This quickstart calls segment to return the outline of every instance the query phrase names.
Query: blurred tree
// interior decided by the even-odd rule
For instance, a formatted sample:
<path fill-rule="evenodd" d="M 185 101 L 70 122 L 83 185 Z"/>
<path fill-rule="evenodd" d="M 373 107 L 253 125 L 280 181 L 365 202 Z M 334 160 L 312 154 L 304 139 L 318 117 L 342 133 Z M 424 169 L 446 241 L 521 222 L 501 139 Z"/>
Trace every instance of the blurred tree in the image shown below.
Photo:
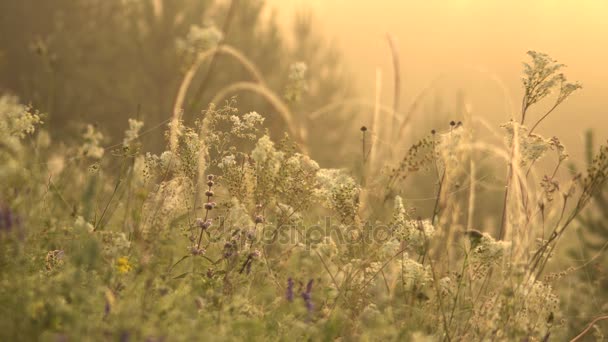
<path fill-rule="evenodd" d="M 268 20 L 264 20 L 264 2 L 260 0 L 235 0 L 231 2 L 208 0 L 55 0 L 49 1 L 21 0 L 0 2 L 0 88 L 13 92 L 51 117 L 48 121 L 53 134 L 68 134 L 77 132 L 81 122 L 100 122 L 102 128 L 117 140 L 130 117 L 140 108 L 148 129 L 170 117 L 177 90 L 185 72 L 192 61 L 177 47 L 194 27 L 214 26 L 225 29 L 223 43 L 236 48 L 260 70 L 268 87 L 278 94 L 282 94 L 290 81 L 288 76 L 291 64 L 301 61 L 309 65 L 306 79 L 308 86 L 300 101 L 288 103 L 303 127 L 313 124 L 306 115 L 324 104 L 353 93 L 336 49 L 324 43 L 321 37 L 314 33 L 310 14 L 298 17 L 292 37 L 279 30 L 275 13 L 271 13 Z M 220 89 L 239 81 L 251 81 L 251 77 L 237 61 L 219 55 L 207 63 L 196 74 L 186 100 L 184 120 L 193 120 Z M 275 135 L 284 130 L 281 119 L 267 101 L 253 94 L 236 93 L 241 110 L 255 110 L 266 115 Z M 335 112 L 332 120 L 324 120 L 325 127 L 338 129 L 345 116 Z M 147 140 L 150 148 L 159 148 L 163 143 L 160 130 Z M 306 141 L 326 141 L 323 132 L 313 132 Z M 320 159 L 331 162 L 330 157 Z"/>

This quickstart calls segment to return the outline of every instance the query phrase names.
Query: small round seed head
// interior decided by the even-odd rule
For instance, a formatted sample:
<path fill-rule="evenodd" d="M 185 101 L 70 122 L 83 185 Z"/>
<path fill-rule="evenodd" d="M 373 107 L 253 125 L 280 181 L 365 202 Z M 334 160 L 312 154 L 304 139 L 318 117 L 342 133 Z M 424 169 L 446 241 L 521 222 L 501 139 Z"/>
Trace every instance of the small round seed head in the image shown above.
<path fill-rule="evenodd" d="M 436 134 L 436 130 L 434 129 L 432 129 L 431 132 L 431 134 L 434 134 L 432 135 Z"/>
<path fill-rule="evenodd" d="M 215 274 L 215 272 L 213 268 L 209 268 L 206 273 L 207 277 L 212 279 Z"/>
<path fill-rule="evenodd" d="M 367 127 L 365 126 L 363 126 L 360 128 L 361 132 L 366 132 L 367 131 Z"/>
<path fill-rule="evenodd" d="M 192 246 L 190 249 L 191 254 L 195 256 L 197 255 L 201 255 L 205 253 L 205 250 L 203 248 L 199 248 L 195 246 Z"/>
<path fill-rule="evenodd" d="M 211 187 L 215 184 L 214 181 L 210 180 L 207 182 L 207 184 L 210 188 Z"/>
<path fill-rule="evenodd" d="M 260 251 L 256 249 L 255 251 L 254 249 L 254 251 L 250 253 L 250 257 L 253 258 L 258 258 L 261 254 L 261 252 Z"/>
<path fill-rule="evenodd" d="M 261 215 L 257 215 L 255 218 L 255 223 L 258 224 L 259 224 L 264 222 L 264 217 Z"/>
<path fill-rule="evenodd" d="M 207 176 L 207 178 L 210 182 L 211 181 L 214 179 L 214 175 L 211 174 Z"/>
<path fill-rule="evenodd" d="M 450 126 L 455 126 L 456 124 L 456 122 L 452 120 L 451 122 L 450 120 Z"/>
<path fill-rule="evenodd" d="M 205 193 L 206 196 L 208 197 L 212 197 L 214 194 L 215 193 L 211 190 L 207 190 Z"/>
<path fill-rule="evenodd" d="M 196 225 L 201 229 L 205 230 L 209 228 L 212 224 L 212 220 L 210 219 L 205 220 L 201 218 L 198 218 L 196 221 Z"/>
<path fill-rule="evenodd" d="M 212 202 L 209 202 L 204 204 L 204 208 L 207 210 L 212 210 L 213 208 L 214 207 Z"/>

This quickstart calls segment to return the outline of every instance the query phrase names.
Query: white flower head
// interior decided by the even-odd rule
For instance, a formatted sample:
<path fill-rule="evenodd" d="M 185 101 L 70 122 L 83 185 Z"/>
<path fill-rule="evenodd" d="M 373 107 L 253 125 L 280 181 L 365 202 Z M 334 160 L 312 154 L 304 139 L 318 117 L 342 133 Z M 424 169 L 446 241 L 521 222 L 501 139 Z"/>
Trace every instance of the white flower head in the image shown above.
<path fill-rule="evenodd" d="M 96 130 L 94 126 L 90 124 L 86 125 L 86 130 L 83 135 L 84 141 L 83 145 L 81 147 L 81 154 L 94 159 L 101 159 L 105 153 L 105 149 L 100 145 L 104 137 L 102 133 Z"/>
<path fill-rule="evenodd" d="M 139 121 L 134 119 L 129 118 L 128 121 L 129 127 L 125 132 L 125 136 L 123 142 L 123 146 L 128 146 L 132 143 L 131 142 L 138 138 L 140 133 L 139 133 L 144 124 L 143 121 Z"/>

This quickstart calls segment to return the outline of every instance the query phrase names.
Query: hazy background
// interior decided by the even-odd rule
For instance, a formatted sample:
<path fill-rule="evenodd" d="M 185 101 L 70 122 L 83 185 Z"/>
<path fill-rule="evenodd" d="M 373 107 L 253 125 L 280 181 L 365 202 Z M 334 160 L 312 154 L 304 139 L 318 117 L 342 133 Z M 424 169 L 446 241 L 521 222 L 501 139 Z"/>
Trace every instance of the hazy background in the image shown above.
<path fill-rule="evenodd" d="M 381 68 L 383 75 L 383 99 L 388 105 L 392 100 L 392 64 L 385 34 L 390 33 L 398 40 L 402 73 L 402 102 L 404 107 L 433 80 L 444 75 L 425 102 L 432 103 L 441 97 L 449 112 L 449 104 L 459 91 L 463 93 L 474 115 L 483 116 L 496 125 L 509 119 L 510 101 L 517 112 L 523 90 L 520 85 L 521 63 L 527 59 L 526 51 L 535 50 L 547 53 L 568 67 L 565 71 L 569 79 L 581 82 L 584 88 L 572 97 L 543 123 L 538 132 L 546 136 L 558 135 L 576 158 L 582 148 L 583 131 L 593 127 L 599 142 L 608 139 L 608 119 L 605 113 L 608 103 L 606 95 L 608 76 L 608 48 L 605 42 L 608 31 L 608 2 L 597 0 L 568 1 L 564 0 L 542 0 L 538 1 L 516 0 L 507 1 L 467 0 L 427 1 L 366 0 L 269 0 L 269 4 L 277 8 L 281 24 L 287 27 L 291 24 L 294 11 L 311 10 L 318 26 L 342 51 L 345 63 L 356 76 L 361 96 L 373 99 L 376 68 Z M 501 80 L 506 89 L 506 93 L 495 79 Z"/>
<path fill-rule="evenodd" d="M 593 127 L 598 142 L 608 138 L 604 84 L 608 78 L 606 36 L 608 32 L 608 1 L 592 0 L 489 1 L 457 0 L 434 1 L 358 0 L 237 0 L 232 18 L 228 20 L 232 1 L 223 0 L 5 0 L 0 2 L 0 91 L 11 92 L 48 115 L 47 124 L 53 135 L 63 138 L 77 136 L 84 123 L 97 122 L 108 138 L 104 143 L 119 142 L 129 117 L 141 115 L 148 128 L 160 126 L 171 116 L 173 100 L 183 76 L 192 61 L 177 49 L 177 42 L 187 36 L 193 26 L 222 28 L 231 20 L 225 42 L 234 47 L 259 68 L 271 90 L 281 96 L 289 82 L 290 65 L 301 60 L 308 65 L 308 90 L 299 102 L 289 104 L 299 126 L 309 131 L 308 143 L 312 156 L 326 166 L 342 166 L 359 160 L 359 125 L 371 125 L 371 109 L 337 107 L 321 119 L 312 119 L 310 114 L 330 103 L 340 103 L 349 99 L 374 101 L 376 69 L 382 72 L 382 101 L 389 106 L 393 100 L 393 68 L 386 35 L 391 33 L 398 45 L 402 77 L 401 108 L 402 112 L 426 89 L 411 126 L 410 141 L 415 141 L 434 128 L 440 129 L 451 120 L 462 120 L 464 107 L 498 130 L 499 124 L 519 115 L 522 62 L 527 61 L 526 50 L 543 51 L 569 67 L 564 71 L 570 80 L 581 82 L 584 88 L 569 99 L 536 130 L 547 137 L 557 134 L 571 152 L 572 159 L 581 158 L 584 131 Z M 214 62 L 205 64 L 197 74 L 187 95 L 184 117 L 192 122 L 220 90 L 234 82 L 251 80 L 251 76 L 231 58 L 219 58 Z M 239 92 L 239 108 L 244 111 L 256 110 L 265 115 L 276 138 L 286 129 L 275 109 L 258 96 Z M 164 145 L 161 127 L 146 137 L 147 148 L 161 149 Z M 543 106 L 532 109 L 528 125 L 541 115 Z M 332 153 L 327 153 L 327 145 L 333 146 Z"/>

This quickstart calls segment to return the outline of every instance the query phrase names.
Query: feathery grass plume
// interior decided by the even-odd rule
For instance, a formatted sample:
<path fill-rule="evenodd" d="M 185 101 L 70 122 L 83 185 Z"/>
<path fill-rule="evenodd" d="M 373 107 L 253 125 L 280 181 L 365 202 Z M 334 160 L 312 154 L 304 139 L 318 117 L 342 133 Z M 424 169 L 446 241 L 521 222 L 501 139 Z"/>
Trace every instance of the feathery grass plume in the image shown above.
<path fill-rule="evenodd" d="M 379 68 L 376 69 L 375 86 L 375 100 L 373 116 L 372 121 L 372 125 L 371 129 L 375 136 L 379 137 L 383 135 L 382 129 L 380 113 L 381 103 L 382 75 L 382 70 Z M 372 177 L 372 171 L 376 171 L 373 168 L 377 165 L 376 161 L 377 161 L 379 157 L 378 155 L 381 150 L 377 141 L 373 141 L 371 145 L 369 153 L 369 163 L 367 163 L 365 173 L 366 177 Z"/>
<path fill-rule="evenodd" d="M 391 51 L 391 55 L 393 63 L 394 82 L 393 105 L 393 110 L 392 114 L 393 118 L 392 123 L 392 128 L 390 134 L 391 141 L 395 141 L 398 127 L 397 113 L 399 112 L 399 108 L 401 93 L 401 70 L 399 60 L 399 53 L 395 37 L 391 34 L 387 34 L 387 40 Z M 404 121 L 408 120 L 408 118 L 404 118 Z"/>
<path fill-rule="evenodd" d="M 387 183 L 387 190 L 391 191 L 391 188 L 398 185 L 406 180 L 410 174 L 422 170 L 429 171 L 437 157 L 435 147 L 434 140 L 435 130 L 433 130 L 431 134 L 423 138 L 409 148 L 397 167 L 392 170 Z"/>

